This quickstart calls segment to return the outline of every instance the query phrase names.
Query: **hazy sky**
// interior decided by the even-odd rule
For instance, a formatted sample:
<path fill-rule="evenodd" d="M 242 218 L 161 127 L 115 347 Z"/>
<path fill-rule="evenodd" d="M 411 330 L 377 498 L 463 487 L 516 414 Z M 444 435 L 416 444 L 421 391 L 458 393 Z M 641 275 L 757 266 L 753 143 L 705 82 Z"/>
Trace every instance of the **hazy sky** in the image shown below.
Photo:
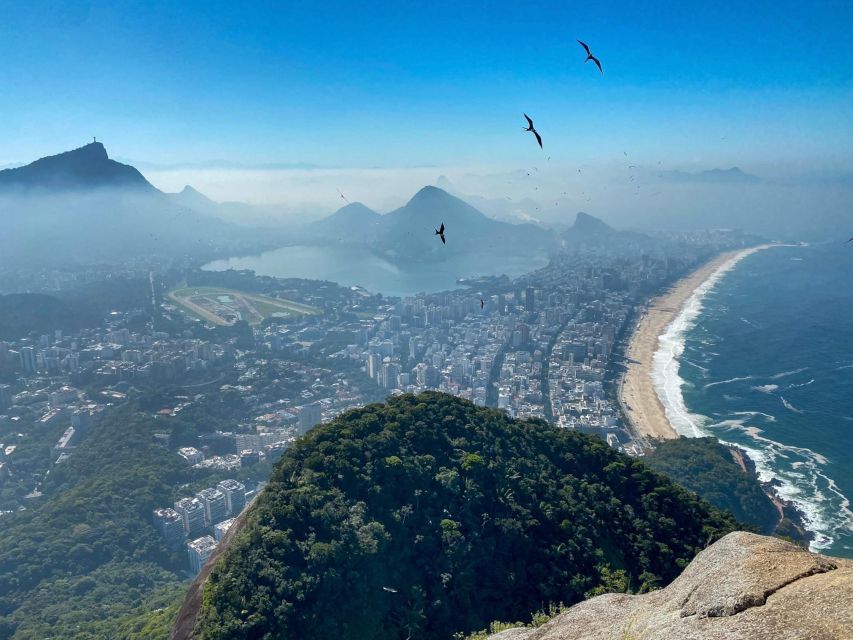
<path fill-rule="evenodd" d="M 0 120 L 4 133 L 0 164 L 25 161 L 81 145 L 96 134 L 113 156 L 155 163 L 198 162 L 222 159 L 246 163 L 285 162 L 361 168 L 500 164 L 522 166 L 546 161 L 569 164 L 606 162 L 626 152 L 638 162 L 701 167 L 738 165 L 748 170 L 772 163 L 850 167 L 853 146 L 853 2 L 762 1 L 758 2 L 582 2 L 219 2 L 53 2 L 0 0 Z M 521 129 L 523 110 L 533 116 L 545 140 L 544 155 Z M 575 39 L 586 40 L 605 66 L 603 77 L 585 58 Z"/>

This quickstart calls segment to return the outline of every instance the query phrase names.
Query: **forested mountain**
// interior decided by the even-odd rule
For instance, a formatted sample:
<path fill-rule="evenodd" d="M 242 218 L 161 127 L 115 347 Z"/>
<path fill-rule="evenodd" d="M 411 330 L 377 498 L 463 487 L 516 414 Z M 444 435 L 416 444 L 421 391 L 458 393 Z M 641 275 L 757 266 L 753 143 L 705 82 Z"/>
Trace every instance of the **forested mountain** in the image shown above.
<path fill-rule="evenodd" d="M 0 171 L 0 192 L 37 190 L 44 192 L 62 190 L 84 190 L 100 188 L 117 188 L 148 192 L 157 191 L 136 168 L 109 159 L 105 148 L 101 143 L 93 142 L 82 147 L 52 156 L 44 157 L 24 166 Z"/>
<path fill-rule="evenodd" d="M 654 453 L 646 458 L 646 462 L 654 469 L 669 476 L 685 487 L 697 493 L 716 507 L 729 511 L 740 521 L 754 525 L 764 533 L 772 533 L 780 518 L 775 506 L 764 492 L 756 476 L 741 469 L 732 457 L 730 450 L 713 438 L 678 438 L 658 443 Z"/>
<path fill-rule="evenodd" d="M 362 244 L 380 252 L 392 261 L 427 262 L 484 252 L 515 255 L 553 250 L 557 245 L 556 238 L 552 232 L 535 224 L 512 224 L 491 218 L 462 200 L 437 187 L 427 186 L 419 190 L 405 205 L 382 216 L 358 203 L 354 203 L 313 224 L 308 232 L 328 241 Z M 443 245 L 433 233 L 443 222 L 447 229 L 447 243 Z"/>
<path fill-rule="evenodd" d="M 310 235 L 316 235 L 322 239 L 350 243 L 365 243 L 375 232 L 382 219 L 381 215 L 359 202 L 355 202 L 346 205 L 331 215 L 312 224 L 309 230 Z"/>
<path fill-rule="evenodd" d="M 92 143 L 78 149 L 40 159 L 22 167 L 0 171 L 0 215 L 5 231 L 0 237 L 0 269 L 66 266 L 70 264 L 127 263 L 160 259 L 167 263 L 171 260 L 234 253 L 275 243 L 268 232 L 236 227 L 216 217 L 200 206 L 201 198 L 195 198 L 190 207 L 178 199 L 157 189 L 135 168 L 110 159 L 102 143 Z"/>
<path fill-rule="evenodd" d="M 442 639 L 486 627 L 491 620 L 522 620 L 552 603 L 575 603 L 590 594 L 611 590 L 643 591 L 670 582 L 700 549 L 736 526 L 735 521 L 642 464 L 609 448 L 602 440 L 537 421 L 515 421 L 502 412 L 476 407 L 468 401 L 429 391 L 417 396 L 403 395 L 350 412 L 310 432 L 285 454 L 250 513 L 246 526 L 217 565 L 207 583 L 195 637 L 209 639 L 269 638 L 332 639 Z"/>

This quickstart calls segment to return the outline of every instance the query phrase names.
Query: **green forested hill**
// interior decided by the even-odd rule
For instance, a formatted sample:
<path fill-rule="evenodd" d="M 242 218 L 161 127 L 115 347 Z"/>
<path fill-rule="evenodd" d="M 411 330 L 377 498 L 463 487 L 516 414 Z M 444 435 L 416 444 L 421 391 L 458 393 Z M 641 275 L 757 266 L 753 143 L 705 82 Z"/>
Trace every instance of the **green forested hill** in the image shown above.
<path fill-rule="evenodd" d="M 574 603 L 590 592 L 614 589 L 644 590 L 671 581 L 702 547 L 735 527 L 734 520 L 636 461 L 614 451 L 597 438 L 555 428 L 539 421 L 523 422 L 441 393 L 402 396 L 352 412 L 313 430 L 283 457 L 251 513 L 246 527 L 217 566 L 205 588 L 198 635 L 206 639 L 272 638 L 329 639 L 448 639 L 455 633 L 485 628 L 491 620 L 523 620 L 552 603 Z"/>
<path fill-rule="evenodd" d="M 679 438 L 660 442 L 656 447 L 654 453 L 645 459 L 648 465 L 672 478 L 683 486 L 697 493 L 716 507 L 730 511 L 739 521 L 753 525 L 765 533 L 772 533 L 779 519 L 777 509 L 764 492 L 756 476 L 743 470 L 734 460 L 729 450 L 714 438 Z"/>
<path fill-rule="evenodd" d="M 152 622 L 149 611 L 170 604 L 184 586 L 180 571 L 185 565 L 185 553 L 169 549 L 151 523 L 151 509 L 173 500 L 175 485 L 187 479 L 187 472 L 175 457 L 153 443 L 151 433 L 155 425 L 151 419 L 141 417 L 128 408 L 118 409 L 94 427 L 69 460 L 53 468 L 44 486 L 45 495 L 40 502 L 21 512 L 4 516 L 0 533 L 0 639 L 43 640 L 50 638 L 158 638 L 156 634 L 135 635 L 134 618 Z"/>

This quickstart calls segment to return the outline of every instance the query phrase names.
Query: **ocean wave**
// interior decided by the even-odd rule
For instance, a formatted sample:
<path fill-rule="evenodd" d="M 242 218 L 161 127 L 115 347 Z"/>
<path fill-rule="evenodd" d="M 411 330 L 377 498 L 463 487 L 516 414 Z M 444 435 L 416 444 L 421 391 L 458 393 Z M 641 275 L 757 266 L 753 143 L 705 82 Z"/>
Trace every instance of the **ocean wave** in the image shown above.
<path fill-rule="evenodd" d="M 746 426 L 745 425 L 746 419 L 728 419 L 704 425 L 708 431 L 740 429 Z"/>
<path fill-rule="evenodd" d="M 694 361 L 683 358 L 682 357 L 681 362 L 688 364 L 703 372 L 704 373 L 708 373 L 709 369 L 705 367 L 700 365 Z"/>
<path fill-rule="evenodd" d="M 755 250 L 746 250 L 737 254 L 718 267 L 711 275 L 696 288 L 684 304 L 681 310 L 673 319 L 659 338 L 659 347 L 653 357 L 652 377 L 654 385 L 669 421 L 675 430 L 681 435 L 694 437 L 704 435 L 703 422 L 708 418 L 693 414 L 687 409 L 683 399 L 682 386 L 686 383 L 679 374 L 680 358 L 684 351 L 686 332 L 695 326 L 703 307 L 703 300 L 713 289 L 723 276 L 731 270 L 742 259 Z"/>
<path fill-rule="evenodd" d="M 829 462 L 825 457 L 809 449 L 780 443 L 765 436 L 760 428 L 736 424 L 742 421 L 730 421 L 729 430 L 739 430 L 754 441 L 755 446 L 744 445 L 740 442 L 721 442 L 737 446 L 744 450 L 755 466 L 757 476 L 761 482 L 773 483 L 775 491 L 780 498 L 793 504 L 803 515 L 804 525 L 815 537 L 809 548 L 816 552 L 831 547 L 839 533 L 853 531 L 853 513 L 850 501 L 843 493 L 832 478 L 825 473 L 823 467 Z"/>
<path fill-rule="evenodd" d="M 736 412 L 732 412 L 733 415 L 739 415 L 751 417 L 760 416 L 764 418 L 769 422 L 776 422 L 777 420 L 775 416 L 763 412 L 757 411 L 738 411 Z"/>
<path fill-rule="evenodd" d="M 787 388 L 790 389 L 805 387 L 815 383 L 816 379 L 810 379 L 810 380 L 804 383 L 794 384 L 789 385 Z"/>
<path fill-rule="evenodd" d="M 785 407 L 791 411 L 799 414 L 803 414 L 805 412 L 795 407 L 788 401 L 784 398 L 785 397 L 780 396 L 782 403 Z"/>
<path fill-rule="evenodd" d="M 771 379 L 775 380 L 779 379 L 800 373 L 807 370 L 810 367 L 803 367 L 798 369 L 782 372 L 771 376 Z"/>
<path fill-rule="evenodd" d="M 751 387 L 752 390 L 757 391 L 762 393 L 771 394 L 779 388 L 779 385 L 773 384 L 767 384 L 761 385 Z"/>
<path fill-rule="evenodd" d="M 735 382 L 742 381 L 750 380 L 755 377 L 750 375 L 751 376 L 735 377 L 720 381 L 712 382 L 704 385 L 702 389 L 707 389 L 712 387 Z"/>
<path fill-rule="evenodd" d="M 853 531 L 853 514 L 850 509 L 850 501 L 822 468 L 829 462 L 821 455 L 806 448 L 782 444 L 764 436 L 761 429 L 747 424 L 750 418 L 761 415 L 769 422 L 775 421 L 775 417 L 757 412 L 739 412 L 732 418 L 714 422 L 707 416 L 691 413 L 685 404 L 682 389 L 685 382 L 679 375 L 679 361 L 684 351 L 686 332 L 694 326 L 703 308 L 702 300 L 716 284 L 746 253 L 741 253 L 725 263 L 697 288 L 659 338 L 659 347 L 653 357 L 652 373 L 654 386 L 671 424 L 680 435 L 690 437 L 710 435 L 713 431 L 737 434 L 737 440 L 747 439 L 747 444 L 723 442 L 741 447 L 755 466 L 760 481 L 773 484 L 780 498 L 793 504 L 803 515 L 803 524 L 815 536 L 809 547 L 814 551 L 830 548 L 841 531 Z M 704 388 L 752 379 L 753 375 L 705 384 Z M 768 393 L 776 391 L 779 386 L 770 384 L 752 388 Z M 774 380 L 803 371 L 802 370 L 775 374 Z M 737 396 L 723 396 L 730 401 Z M 790 410 L 790 403 L 783 399 Z"/>

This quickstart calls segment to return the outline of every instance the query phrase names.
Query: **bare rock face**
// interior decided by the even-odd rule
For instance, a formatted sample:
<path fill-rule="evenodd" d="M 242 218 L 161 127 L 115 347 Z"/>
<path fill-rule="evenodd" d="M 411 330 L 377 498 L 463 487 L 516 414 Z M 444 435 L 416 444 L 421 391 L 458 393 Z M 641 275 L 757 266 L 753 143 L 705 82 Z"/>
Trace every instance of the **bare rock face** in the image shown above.
<path fill-rule="evenodd" d="M 662 590 L 642 595 L 606 594 L 578 604 L 538 629 L 514 629 L 490 636 L 490 640 L 846 640 L 853 638 L 853 562 L 812 554 L 781 540 L 743 532 L 736 532 L 728 535 L 698 555 L 678 578 Z"/>

